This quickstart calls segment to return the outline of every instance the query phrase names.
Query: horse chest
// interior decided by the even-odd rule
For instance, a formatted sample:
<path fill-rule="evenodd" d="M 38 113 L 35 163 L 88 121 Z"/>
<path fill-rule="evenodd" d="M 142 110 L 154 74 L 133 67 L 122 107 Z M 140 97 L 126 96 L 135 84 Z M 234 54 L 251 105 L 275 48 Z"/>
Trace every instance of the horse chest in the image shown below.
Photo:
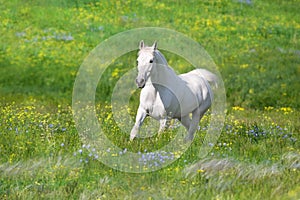
<path fill-rule="evenodd" d="M 161 98 L 159 94 L 155 89 L 154 87 L 150 86 L 143 88 L 140 95 L 140 106 L 146 111 L 148 115 L 158 120 L 166 117 L 167 115 L 167 111 L 166 111 L 163 103 Z"/>

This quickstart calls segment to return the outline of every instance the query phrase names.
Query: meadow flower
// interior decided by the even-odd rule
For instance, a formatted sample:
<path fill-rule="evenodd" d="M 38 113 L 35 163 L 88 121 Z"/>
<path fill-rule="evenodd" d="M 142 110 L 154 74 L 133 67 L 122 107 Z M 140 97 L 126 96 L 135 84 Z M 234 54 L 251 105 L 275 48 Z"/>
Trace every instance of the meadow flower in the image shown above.
<path fill-rule="evenodd" d="M 55 32 L 54 37 L 57 41 L 58 40 L 66 41 L 70 41 L 74 40 L 74 37 L 70 34 L 67 35 L 65 34 L 60 35 L 62 34 L 56 34 Z"/>
<path fill-rule="evenodd" d="M 17 32 L 15 35 L 18 37 L 22 37 L 26 36 L 26 33 L 24 32 Z"/>
<path fill-rule="evenodd" d="M 243 3 L 248 5 L 252 5 L 252 1 L 250 0 L 239 0 L 240 3 Z"/>
<path fill-rule="evenodd" d="M 239 106 L 235 106 L 231 108 L 234 110 L 237 111 L 244 111 L 245 109 Z"/>
<path fill-rule="evenodd" d="M 67 41 L 71 41 L 74 40 L 74 37 L 69 34 L 68 36 L 64 36 L 63 39 L 63 40 Z"/>
<path fill-rule="evenodd" d="M 145 166 L 150 167 L 157 167 L 163 164 L 167 161 L 169 160 L 173 160 L 174 158 L 174 154 L 172 152 L 168 152 L 162 151 L 160 152 L 152 152 L 140 153 L 141 157 L 139 158 L 139 162 Z"/>
<path fill-rule="evenodd" d="M 103 26 L 99 26 L 98 29 L 99 31 L 103 31 L 104 29 L 104 27 Z"/>

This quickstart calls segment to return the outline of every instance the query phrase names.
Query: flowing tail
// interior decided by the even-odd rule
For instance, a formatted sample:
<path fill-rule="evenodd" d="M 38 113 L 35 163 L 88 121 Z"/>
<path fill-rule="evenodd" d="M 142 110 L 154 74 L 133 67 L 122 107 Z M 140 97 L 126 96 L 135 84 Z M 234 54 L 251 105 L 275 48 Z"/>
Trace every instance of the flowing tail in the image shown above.
<path fill-rule="evenodd" d="M 217 80 L 218 80 L 216 75 L 209 71 L 204 69 L 196 69 L 194 70 L 193 71 L 193 72 L 202 77 L 210 83 L 214 85 L 216 87 L 218 87 Z"/>

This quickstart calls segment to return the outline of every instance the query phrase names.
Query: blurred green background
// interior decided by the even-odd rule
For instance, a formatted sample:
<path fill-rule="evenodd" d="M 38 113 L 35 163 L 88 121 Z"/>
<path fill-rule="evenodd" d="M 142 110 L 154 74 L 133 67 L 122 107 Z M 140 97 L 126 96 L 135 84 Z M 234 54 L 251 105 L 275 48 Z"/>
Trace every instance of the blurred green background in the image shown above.
<path fill-rule="evenodd" d="M 114 34 L 134 28 L 152 26 L 170 28 L 185 34 L 202 45 L 214 60 L 224 80 L 227 94 L 227 102 L 229 106 L 239 106 L 258 109 L 268 106 L 277 107 L 287 106 L 299 109 L 300 103 L 299 98 L 300 80 L 300 43 L 299 1 L 244 1 L 240 0 L 198 1 L 113 1 L 69 0 L 31 1 L 19 0 L 5 1 L 1 0 L 0 59 L 0 93 L 3 101 L 19 101 L 30 96 L 47 101 L 71 103 L 71 99 L 73 83 L 80 65 L 91 50 L 104 40 Z M 135 53 L 128 58 L 120 59 L 111 66 L 102 80 L 100 101 L 109 100 L 111 90 L 119 77 L 130 68 L 135 67 Z M 169 63 L 181 63 L 176 56 L 168 56 Z"/>

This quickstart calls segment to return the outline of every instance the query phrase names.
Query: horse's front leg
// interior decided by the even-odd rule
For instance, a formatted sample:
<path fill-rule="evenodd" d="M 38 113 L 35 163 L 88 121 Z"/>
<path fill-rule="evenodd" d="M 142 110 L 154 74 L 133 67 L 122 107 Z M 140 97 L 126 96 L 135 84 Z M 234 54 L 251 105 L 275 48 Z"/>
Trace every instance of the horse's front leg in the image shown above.
<path fill-rule="evenodd" d="M 135 125 L 133 127 L 130 134 L 130 140 L 132 141 L 138 133 L 139 131 L 139 129 L 145 119 L 147 115 L 147 113 L 145 109 L 140 106 L 139 106 L 136 117 Z"/>

